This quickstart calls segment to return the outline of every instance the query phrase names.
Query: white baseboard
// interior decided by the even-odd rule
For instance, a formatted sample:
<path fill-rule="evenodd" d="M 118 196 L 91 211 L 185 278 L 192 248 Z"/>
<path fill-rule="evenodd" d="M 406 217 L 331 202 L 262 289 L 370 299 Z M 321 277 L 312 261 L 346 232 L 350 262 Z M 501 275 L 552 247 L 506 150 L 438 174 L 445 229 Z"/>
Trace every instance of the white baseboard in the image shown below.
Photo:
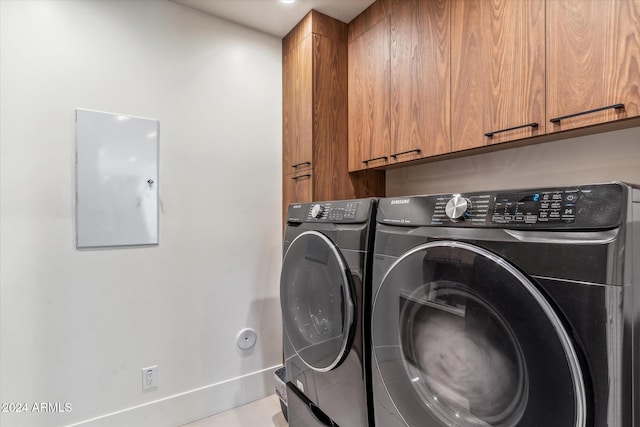
<path fill-rule="evenodd" d="M 228 410 L 267 396 L 274 393 L 275 384 L 273 372 L 282 365 L 279 365 L 224 381 L 174 395 L 140 405 L 72 424 L 67 427 L 101 427 L 130 426 L 145 427 L 175 427 Z"/>

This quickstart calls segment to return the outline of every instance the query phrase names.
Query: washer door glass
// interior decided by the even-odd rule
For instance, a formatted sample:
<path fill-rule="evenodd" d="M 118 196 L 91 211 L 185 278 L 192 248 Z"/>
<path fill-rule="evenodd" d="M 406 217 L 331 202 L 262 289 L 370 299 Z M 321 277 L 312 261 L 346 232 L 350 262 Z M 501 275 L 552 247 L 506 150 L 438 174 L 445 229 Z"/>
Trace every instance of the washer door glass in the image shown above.
<path fill-rule="evenodd" d="M 372 325 L 374 360 L 384 387 L 377 387 L 375 393 L 386 393 L 402 418 L 410 426 L 537 426 L 583 427 L 586 423 L 585 392 L 582 374 L 574 347 L 560 319 L 535 285 L 517 269 L 491 252 L 470 244 L 449 241 L 427 243 L 411 250 L 397 260 L 386 273 L 374 301 Z"/>
<path fill-rule="evenodd" d="M 353 287 L 352 278 L 345 261 L 339 250 L 329 238 L 316 231 L 308 231 L 297 236 L 289 247 L 284 257 L 280 282 L 281 304 L 284 328 L 287 336 L 300 359 L 311 368 L 318 371 L 328 371 L 337 366 L 343 359 L 353 338 L 352 329 L 354 318 Z"/>

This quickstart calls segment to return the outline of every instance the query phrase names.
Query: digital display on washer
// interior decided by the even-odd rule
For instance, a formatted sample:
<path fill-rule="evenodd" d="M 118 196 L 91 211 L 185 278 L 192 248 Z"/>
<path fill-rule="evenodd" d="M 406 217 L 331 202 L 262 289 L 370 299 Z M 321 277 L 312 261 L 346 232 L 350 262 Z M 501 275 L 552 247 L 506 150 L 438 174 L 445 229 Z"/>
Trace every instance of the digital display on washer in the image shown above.
<path fill-rule="evenodd" d="M 579 190 L 567 190 L 563 191 L 541 192 L 496 193 L 494 210 L 491 221 L 497 224 L 521 223 L 525 224 L 548 223 L 574 223 L 576 216 L 576 207 L 579 197 Z"/>

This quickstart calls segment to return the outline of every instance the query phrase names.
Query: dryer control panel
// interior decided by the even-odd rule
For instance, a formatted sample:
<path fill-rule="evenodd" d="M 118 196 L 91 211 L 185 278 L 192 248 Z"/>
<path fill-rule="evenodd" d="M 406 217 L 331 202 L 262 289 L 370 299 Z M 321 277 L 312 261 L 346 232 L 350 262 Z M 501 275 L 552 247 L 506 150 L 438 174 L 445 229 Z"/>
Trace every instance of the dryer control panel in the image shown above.
<path fill-rule="evenodd" d="M 369 218 L 374 203 L 374 199 L 359 199 L 353 200 L 318 202 L 298 204 L 291 204 L 288 209 L 287 222 L 291 223 L 312 222 L 339 223 L 355 223 L 366 222 Z"/>
<path fill-rule="evenodd" d="M 609 183 L 560 188 L 541 188 L 529 190 L 514 190 L 487 192 L 461 193 L 390 198 L 380 200 L 377 218 L 378 223 L 405 226 L 422 226 L 491 227 L 518 228 L 609 228 L 620 226 L 629 189 L 625 183 Z"/>

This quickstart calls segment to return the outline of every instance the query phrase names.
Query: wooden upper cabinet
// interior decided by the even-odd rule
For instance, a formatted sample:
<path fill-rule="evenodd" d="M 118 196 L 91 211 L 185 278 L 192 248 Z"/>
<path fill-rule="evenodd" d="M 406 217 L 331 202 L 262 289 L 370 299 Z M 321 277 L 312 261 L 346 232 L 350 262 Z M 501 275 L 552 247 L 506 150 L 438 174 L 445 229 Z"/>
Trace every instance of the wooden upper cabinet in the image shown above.
<path fill-rule="evenodd" d="M 397 163 L 450 152 L 450 0 L 436 0 L 430 1 L 410 0 L 393 12 L 390 16 L 390 69 L 391 79 L 390 86 L 391 136 L 390 163 Z"/>
<path fill-rule="evenodd" d="M 312 103 L 312 63 L 311 58 L 313 46 L 313 38 L 310 34 L 283 56 L 283 165 L 285 173 L 291 173 L 312 167 L 312 122 L 313 118 Z"/>
<path fill-rule="evenodd" d="M 354 190 L 347 172 L 348 168 L 347 135 L 348 131 L 347 112 L 347 44 L 314 34 L 313 44 L 314 54 L 314 87 L 313 91 L 314 105 L 323 106 L 314 111 L 314 139 L 313 163 L 319 166 L 314 168 L 314 197 L 318 200 L 331 200 L 338 196 L 344 198 L 354 194 Z M 337 172 L 344 174 L 341 180 L 336 177 Z"/>
<path fill-rule="evenodd" d="M 482 38 L 482 0 L 452 0 L 451 9 L 452 16 L 451 21 L 451 118 L 452 152 L 484 145 L 483 132 L 483 124 L 484 92 L 483 87 L 485 70 L 487 66 L 486 55 L 483 51 L 484 45 Z"/>
<path fill-rule="evenodd" d="M 348 129 L 349 171 L 355 171 L 372 167 L 386 166 L 389 162 L 390 136 L 389 97 L 390 82 L 389 67 L 389 18 L 384 18 L 349 44 L 348 51 Z"/>
<path fill-rule="evenodd" d="M 547 132 L 552 132 L 571 129 L 640 115 L 640 0 L 575 1 L 563 0 L 547 1 L 547 119 L 554 122 L 548 123 Z M 622 104 L 624 108 L 614 108 Z"/>
<path fill-rule="evenodd" d="M 283 68 L 283 207 L 285 215 L 288 204 L 313 201 L 349 199 L 384 195 L 384 173 L 380 171 L 362 171 L 352 174 L 348 174 L 348 136 L 347 93 L 348 65 L 347 24 L 312 10 L 284 37 L 282 42 Z"/>
<path fill-rule="evenodd" d="M 283 107 L 282 114 L 283 126 L 282 130 L 283 134 L 283 173 L 293 172 L 292 165 L 296 163 L 297 159 L 297 114 L 295 80 L 296 64 L 294 52 L 283 52 L 283 78 L 282 82 L 283 98 Z"/>
<path fill-rule="evenodd" d="M 312 167 L 313 121 L 313 79 L 312 62 L 310 59 L 313 55 L 313 36 L 311 35 L 302 40 L 295 50 L 297 56 L 298 68 L 297 84 L 298 86 L 298 135 L 299 137 L 297 145 L 297 166 L 296 170 L 307 167 Z"/>
<path fill-rule="evenodd" d="M 451 109 L 452 151 L 456 151 L 544 134 L 545 128 L 545 0 L 452 0 L 451 42 L 452 94 Z"/>

